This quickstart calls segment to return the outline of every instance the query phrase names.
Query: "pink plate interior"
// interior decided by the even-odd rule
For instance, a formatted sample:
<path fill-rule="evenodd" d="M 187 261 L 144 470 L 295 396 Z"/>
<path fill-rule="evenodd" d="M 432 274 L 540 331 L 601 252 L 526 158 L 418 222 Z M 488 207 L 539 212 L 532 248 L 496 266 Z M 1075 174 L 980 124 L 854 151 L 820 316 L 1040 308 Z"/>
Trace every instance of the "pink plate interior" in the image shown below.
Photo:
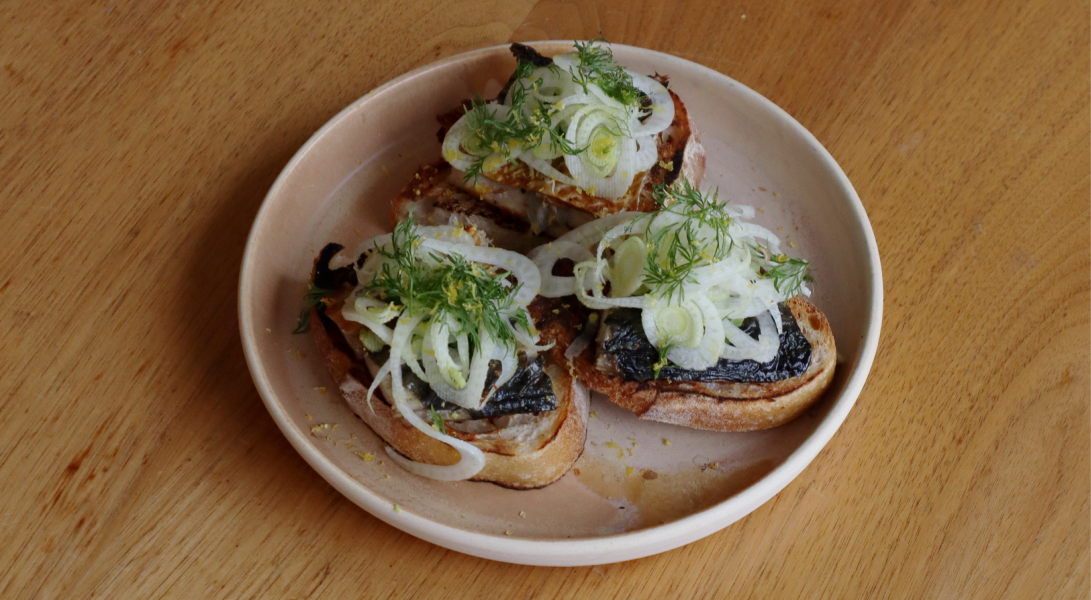
<path fill-rule="evenodd" d="M 757 93 L 715 71 L 670 55 L 614 44 L 616 60 L 639 73 L 666 73 L 698 125 L 708 156 L 706 187 L 719 186 L 720 197 L 759 208 L 757 222 L 778 232 L 792 254 L 810 259 L 816 283 L 813 299 L 830 319 L 842 360 L 831 388 L 816 406 L 788 425 L 758 433 L 714 433 L 643 421 L 599 398 L 592 399 L 588 446 L 571 473 L 544 489 L 519 492 L 479 482 L 438 483 L 407 473 L 386 460 L 382 442 L 343 404 L 308 335 L 292 335 L 314 256 L 330 240 L 352 248 L 373 235 L 389 231 L 389 203 L 421 164 L 439 159 L 436 116 L 475 94 L 495 95 L 515 66 L 506 46 L 462 54 L 416 70 L 370 92 L 337 115 L 303 146 L 272 187 L 255 221 L 244 257 L 239 300 L 241 334 L 253 378 L 270 412 L 291 443 L 318 472 L 350 499 L 387 523 L 442 546 L 495 560 L 538 565 L 587 565 L 638 558 L 684 545 L 728 526 L 780 491 L 815 457 L 847 415 L 869 371 L 878 341 L 882 302 L 881 270 L 871 227 L 855 191 L 827 151 L 796 121 Z M 569 42 L 534 43 L 545 55 L 567 51 Z"/>

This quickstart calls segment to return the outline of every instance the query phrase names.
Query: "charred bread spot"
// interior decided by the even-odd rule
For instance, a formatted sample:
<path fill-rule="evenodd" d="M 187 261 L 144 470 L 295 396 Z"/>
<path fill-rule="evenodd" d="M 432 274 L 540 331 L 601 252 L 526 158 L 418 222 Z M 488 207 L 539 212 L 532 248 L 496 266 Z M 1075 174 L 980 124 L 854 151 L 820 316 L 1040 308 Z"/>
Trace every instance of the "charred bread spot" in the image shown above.
<path fill-rule="evenodd" d="M 542 55 L 532 47 L 519 43 L 513 43 L 510 47 L 510 51 L 518 63 L 528 63 L 536 67 L 546 67 L 553 64 L 553 59 Z M 496 97 L 497 102 L 504 102 L 511 87 L 517 79 L 518 68 L 511 75 Z"/>
<path fill-rule="evenodd" d="M 663 179 L 663 183 L 668 186 L 673 184 L 681 174 L 685 151 L 685 141 L 682 145 L 675 153 L 671 161 L 672 169 L 666 173 Z"/>
<path fill-rule="evenodd" d="M 529 63 L 537 67 L 546 67 L 554 63 L 552 58 L 541 55 L 537 50 L 530 46 L 520 43 L 513 43 L 510 47 L 511 52 L 518 62 Z"/>
<path fill-rule="evenodd" d="M 557 342 L 557 346 L 567 347 L 575 338 L 580 330 L 587 321 L 588 317 L 592 311 L 579 302 L 574 295 L 561 298 L 547 298 L 538 296 L 528 307 L 537 328 L 544 333 L 546 340 Z M 565 365 L 565 360 L 560 362 Z"/>
<path fill-rule="evenodd" d="M 347 288 L 351 288 L 357 286 L 357 278 L 355 269 L 350 265 L 337 269 L 330 269 L 329 264 L 333 257 L 337 255 L 344 247 L 340 244 L 330 243 L 322 249 L 315 264 L 314 277 L 314 285 L 325 290 L 337 291 Z"/>

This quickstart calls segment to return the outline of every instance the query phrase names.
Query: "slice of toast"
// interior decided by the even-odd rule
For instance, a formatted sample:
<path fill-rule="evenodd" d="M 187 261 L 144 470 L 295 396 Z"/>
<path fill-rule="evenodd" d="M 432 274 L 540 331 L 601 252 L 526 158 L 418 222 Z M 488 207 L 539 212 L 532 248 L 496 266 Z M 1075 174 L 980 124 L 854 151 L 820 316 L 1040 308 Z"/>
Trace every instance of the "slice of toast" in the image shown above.
<path fill-rule="evenodd" d="M 658 136 L 658 161 L 650 170 L 637 175 L 627 192 L 619 198 L 611 200 L 592 195 L 577 187 L 558 182 L 520 162 L 503 164 L 498 170 L 487 173 L 487 178 L 510 187 L 535 191 L 560 204 L 574 207 L 598 217 L 623 211 L 650 211 L 656 207 L 651 192 L 655 184 L 670 185 L 682 176 L 696 186 L 704 175 L 705 163 L 705 152 L 699 136 L 681 99 L 672 90 L 670 94 L 674 103 L 675 115 L 671 125 Z M 557 168 L 564 172 L 563 161 L 558 161 Z"/>
<path fill-rule="evenodd" d="M 552 410 L 446 423 L 447 434 L 475 445 L 485 453 L 485 467 L 471 479 L 518 489 L 537 488 L 551 483 L 567 472 L 582 453 L 585 444 L 589 397 L 587 390 L 547 356 L 544 370 L 549 375 L 557 406 Z M 310 327 L 317 349 L 348 405 L 373 431 L 398 452 L 417 462 L 441 465 L 455 464 L 460 458 L 457 450 L 425 434 L 402 418 L 389 401 L 389 377 L 368 406 L 367 395 L 377 369 L 357 337 L 360 326 L 341 318 L 341 311 L 356 277 L 351 265 L 332 271 L 328 264 L 342 247 L 330 244 L 316 259 L 312 280 L 329 279 L 333 284 L 318 283 L 321 288 L 336 289 L 311 310 Z M 452 188 L 441 180 L 435 170 L 426 167 L 399 198 L 393 211 L 396 223 L 399 205 L 406 211 L 416 208 L 425 223 L 447 224 L 451 214 L 458 214 L 463 224 L 480 216 L 478 208 L 489 215 L 487 225 L 495 229 L 497 221 L 511 225 L 504 218 L 483 208 L 481 201 L 448 195 Z M 406 198 L 417 197 L 418 189 L 429 202 L 411 203 Z M 466 213 L 459 212 L 460 203 L 472 202 Z M 514 239 L 521 237 L 515 231 L 505 230 Z"/>
<path fill-rule="evenodd" d="M 531 306 L 532 314 L 538 322 L 543 340 L 556 343 L 551 352 L 555 361 L 569 364 L 569 372 L 590 389 L 607 395 L 610 401 L 637 414 L 640 418 L 708 430 L 727 431 L 748 431 L 770 428 L 792 420 L 817 401 L 832 380 L 836 363 L 836 346 L 828 321 L 820 310 L 804 298 L 797 296 L 786 302 L 812 349 L 810 362 L 805 372 L 798 376 L 770 383 L 635 381 L 625 381 L 620 374 L 608 374 L 598 367 L 602 344 L 590 344 L 583 352 L 569 360 L 564 355 L 586 320 L 588 312 L 573 299 L 538 299 Z"/>
<path fill-rule="evenodd" d="M 556 364 L 547 363 L 546 370 L 552 381 L 557 408 L 539 413 L 489 419 L 479 425 L 492 430 L 484 433 L 467 433 L 448 427 L 447 434 L 473 444 L 485 452 L 486 466 L 471 480 L 491 482 L 508 488 L 529 489 L 545 486 L 564 475 L 584 451 L 589 395 L 587 390 Z M 426 435 L 401 418 L 393 407 L 379 394 L 375 394 L 369 407 L 366 396 L 373 379 L 364 362 L 354 357 L 336 338 L 342 334 L 331 320 L 323 318 L 312 309 L 311 327 L 318 350 L 348 405 L 386 443 L 413 461 L 448 466 L 459 461 L 459 453 L 451 447 Z"/>
<path fill-rule="evenodd" d="M 705 151 L 698 132 L 683 102 L 675 92 L 668 89 L 674 108 L 674 116 L 670 125 L 656 136 L 657 146 L 657 160 L 650 170 L 637 174 L 626 193 L 615 199 L 601 198 L 575 186 L 559 182 L 519 161 L 507 163 L 475 180 L 465 182 L 464 187 L 487 187 L 491 183 L 522 191 L 540 194 L 544 200 L 564 209 L 573 209 L 594 218 L 623 211 L 648 211 L 654 208 L 652 189 L 655 184 L 670 185 L 682 176 L 696 187 L 703 178 L 705 167 Z M 447 132 L 471 106 L 470 101 L 466 99 L 459 108 L 437 116 L 440 126 L 437 137 L 442 142 Z M 512 53 L 518 60 L 542 66 L 550 64 L 552 60 L 539 54 L 531 47 L 518 43 L 512 45 Z M 533 222 L 533 218 L 526 218 L 526 209 L 508 204 L 524 221 Z M 495 205 L 503 204 L 489 193 L 478 193 L 485 201 Z M 669 86 L 669 77 L 657 74 L 652 77 L 665 87 Z M 562 173 L 569 174 L 562 158 L 552 164 Z M 497 98 L 502 99 L 514 81 L 510 79 Z"/>

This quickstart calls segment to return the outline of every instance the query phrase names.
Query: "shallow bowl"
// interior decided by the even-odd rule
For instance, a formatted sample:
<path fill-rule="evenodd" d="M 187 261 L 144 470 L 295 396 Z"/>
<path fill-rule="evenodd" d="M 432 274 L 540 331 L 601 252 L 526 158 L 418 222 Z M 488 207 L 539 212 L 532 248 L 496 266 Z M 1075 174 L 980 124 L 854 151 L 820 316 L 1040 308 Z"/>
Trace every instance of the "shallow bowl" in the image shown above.
<path fill-rule="evenodd" d="M 628 560 L 669 550 L 714 533 L 750 513 L 792 481 L 828 443 L 853 406 L 872 365 L 878 342 L 882 308 L 881 270 L 874 236 L 861 202 L 841 168 L 815 138 L 783 110 L 749 88 L 711 69 L 667 54 L 613 44 L 617 62 L 638 72 L 669 74 L 671 87 L 686 103 L 708 153 L 705 188 L 718 186 L 721 198 L 760 209 L 756 221 L 776 231 L 791 254 L 810 259 L 815 280 L 813 300 L 828 316 L 838 345 L 840 361 L 834 381 L 822 400 L 795 421 L 775 429 L 749 433 L 714 433 L 643 421 L 599 398 L 592 399 L 587 448 L 573 470 L 556 483 L 538 490 L 517 491 L 477 482 L 439 483 L 404 472 L 384 458 L 383 444 L 341 400 L 308 335 L 292 335 L 315 255 L 330 240 L 352 248 L 367 238 L 389 230 L 389 203 L 421 164 L 439 159 L 436 117 L 478 93 L 491 98 L 515 67 L 506 45 L 454 56 L 415 70 L 373 90 L 337 114 L 300 149 L 271 188 L 255 220 L 244 255 L 239 290 L 240 330 L 254 382 L 277 425 L 305 460 L 346 497 L 386 523 L 441 546 L 490 559 L 534 565 L 589 565 Z M 532 44 L 547 56 L 571 49 L 568 41 Z"/>

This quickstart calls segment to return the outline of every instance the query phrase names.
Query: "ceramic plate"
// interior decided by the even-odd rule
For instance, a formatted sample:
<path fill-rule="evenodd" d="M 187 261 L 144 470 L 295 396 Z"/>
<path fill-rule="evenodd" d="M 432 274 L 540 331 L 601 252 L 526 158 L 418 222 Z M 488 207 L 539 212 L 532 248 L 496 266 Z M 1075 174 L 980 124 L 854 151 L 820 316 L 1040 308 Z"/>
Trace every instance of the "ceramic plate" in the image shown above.
<path fill-rule="evenodd" d="M 877 348 L 882 308 L 881 272 L 874 236 L 860 200 L 837 163 L 809 132 L 767 99 L 722 74 L 675 56 L 614 44 L 616 60 L 636 72 L 666 74 L 691 113 L 707 151 L 706 187 L 719 186 L 721 198 L 759 208 L 757 222 L 776 231 L 792 254 L 810 259 L 816 283 L 812 300 L 828 315 L 842 357 L 833 384 L 819 403 L 790 424 L 758 433 L 713 433 L 642 421 L 598 397 L 592 400 L 587 449 L 568 475 L 541 490 L 516 491 L 481 482 L 435 482 L 402 471 L 386 458 L 382 442 L 343 404 L 308 335 L 292 335 L 314 257 L 328 241 L 349 247 L 389 229 L 389 203 L 420 165 L 439 158 L 436 115 L 449 111 L 474 94 L 494 96 L 515 67 L 506 45 L 470 52 L 412 71 L 368 93 L 333 118 L 300 149 L 274 184 L 256 218 L 244 256 L 239 301 L 241 336 L 254 381 L 273 418 L 299 453 L 338 490 L 376 517 L 415 536 L 454 550 L 491 559 L 535 565 L 586 565 L 628 560 L 672 549 L 715 532 L 743 517 L 780 491 L 808 465 L 843 422 L 862 388 Z M 569 50 L 570 42 L 533 43 L 547 56 Z"/>

